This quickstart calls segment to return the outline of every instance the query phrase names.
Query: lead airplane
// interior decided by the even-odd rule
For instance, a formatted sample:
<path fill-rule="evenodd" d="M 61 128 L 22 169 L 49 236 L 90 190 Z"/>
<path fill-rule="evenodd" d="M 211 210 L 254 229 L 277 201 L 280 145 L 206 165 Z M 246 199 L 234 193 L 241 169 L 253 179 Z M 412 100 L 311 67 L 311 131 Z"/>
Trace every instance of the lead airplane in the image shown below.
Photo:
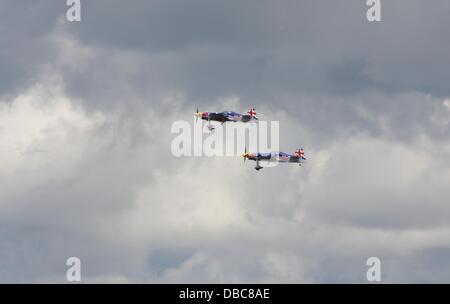
<path fill-rule="evenodd" d="M 294 154 L 290 154 L 282 152 L 257 153 L 248 153 L 245 147 L 245 151 L 242 157 L 244 157 L 244 163 L 246 159 L 252 160 L 257 162 L 256 163 L 255 169 L 258 171 L 263 168 L 260 164 L 261 161 L 269 162 L 290 163 L 298 163 L 300 167 L 306 160 L 305 155 L 303 148 L 296 150 Z"/>
<path fill-rule="evenodd" d="M 228 122 L 241 122 L 245 123 L 258 121 L 258 117 L 255 115 L 257 114 L 255 108 L 250 108 L 247 112 L 247 114 L 241 114 L 234 112 L 230 111 L 218 112 L 199 112 L 197 107 L 197 112 L 195 113 L 196 119 L 200 118 L 204 120 L 208 121 L 208 129 L 212 132 L 215 128 L 211 123 L 211 121 L 221 122 L 221 124 Z"/>

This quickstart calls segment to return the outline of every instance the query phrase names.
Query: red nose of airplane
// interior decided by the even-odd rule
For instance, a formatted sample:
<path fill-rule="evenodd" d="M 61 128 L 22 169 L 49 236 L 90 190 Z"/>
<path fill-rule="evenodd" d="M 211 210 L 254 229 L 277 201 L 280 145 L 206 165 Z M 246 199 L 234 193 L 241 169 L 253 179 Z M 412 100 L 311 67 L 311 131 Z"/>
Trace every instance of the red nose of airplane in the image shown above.
<path fill-rule="evenodd" d="M 208 112 L 195 112 L 197 113 L 193 113 L 193 115 L 200 118 L 205 117 L 209 116 L 208 115 Z"/>

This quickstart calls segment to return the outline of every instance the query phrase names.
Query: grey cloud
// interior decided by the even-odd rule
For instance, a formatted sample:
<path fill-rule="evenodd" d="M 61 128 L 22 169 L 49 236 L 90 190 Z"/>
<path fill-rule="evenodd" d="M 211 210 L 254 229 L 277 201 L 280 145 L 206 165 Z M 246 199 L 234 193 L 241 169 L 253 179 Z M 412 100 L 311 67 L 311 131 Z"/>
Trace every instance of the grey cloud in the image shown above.
<path fill-rule="evenodd" d="M 12 1 L 2 0 L 0 3 L 0 71 L 0 96 L 13 95 L 25 89 L 26 87 L 35 76 L 40 65 L 51 60 L 55 50 L 50 48 L 46 40 L 46 36 L 54 27 L 57 20 L 60 16 L 60 12 L 65 9 L 64 2 L 40 1 Z"/>
<path fill-rule="evenodd" d="M 370 25 L 365 19 L 365 2 L 305 1 L 233 1 L 132 1 L 83 1 L 82 23 L 65 23 L 65 5 L 44 1 L 15 2 L 1 1 L 0 26 L 1 105 L 0 115 L 11 124 L 0 125 L 0 177 L 4 186 L 0 189 L 0 282 L 64 282 L 66 257 L 77 255 L 82 259 L 86 281 L 175 282 L 365 282 L 365 258 L 375 255 L 381 257 L 386 282 L 448 282 L 445 264 L 448 258 L 449 138 L 448 80 L 450 46 L 447 41 L 449 4 L 441 0 L 431 4 L 418 1 L 383 1 L 383 23 Z M 292 151 L 302 144 L 310 161 L 304 167 L 281 166 L 257 172 L 237 158 L 175 158 L 170 155 L 171 122 L 181 119 L 191 120 L 196 105 L 206 111 L 228 108 L 233 103 L 239 112 L 253 104 L 263 118 L 281 121 L 281 150 Z M 226 100 L 232 96 L 240 97 L 236 103 Z M 29 91 L 35 84 L 42 89 Z M 24 96 L 36 103 L 25 103 Z"/>

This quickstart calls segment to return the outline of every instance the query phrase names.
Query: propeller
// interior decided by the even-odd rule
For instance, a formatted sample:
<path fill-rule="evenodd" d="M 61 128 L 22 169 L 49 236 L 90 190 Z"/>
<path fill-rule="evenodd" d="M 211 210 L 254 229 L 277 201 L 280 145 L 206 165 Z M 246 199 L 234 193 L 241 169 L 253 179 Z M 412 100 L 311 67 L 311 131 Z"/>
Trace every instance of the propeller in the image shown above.
<path fill-rule="evenodd" d="M 244 164 L 245 162 L 247 157 L 248 157 L 247 149 L 245 146 L 245 150 L 243 155 L 241 156 L 244 157 Z"/>

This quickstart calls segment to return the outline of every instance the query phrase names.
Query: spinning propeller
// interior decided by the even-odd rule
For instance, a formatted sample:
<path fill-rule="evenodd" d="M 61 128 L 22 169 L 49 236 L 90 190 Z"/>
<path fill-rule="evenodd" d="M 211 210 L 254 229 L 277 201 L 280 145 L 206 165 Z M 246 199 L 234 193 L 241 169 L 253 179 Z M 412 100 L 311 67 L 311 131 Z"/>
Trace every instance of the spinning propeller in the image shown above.
<path fill-rule="evenodd" d="M 197 106 L 196 113 L 193 114 L 196 116 L 196 123 L 198 120 L 199 114 L 199 110 Z"/>
<path fill-rule="evenodd" d="M 244 164 L 246 160 L 249 156 L 249 153 L 247 152 L 247 148 L 245 147 L 244 155 L 243 153 L 242 156 L 244 159 Z"/>

